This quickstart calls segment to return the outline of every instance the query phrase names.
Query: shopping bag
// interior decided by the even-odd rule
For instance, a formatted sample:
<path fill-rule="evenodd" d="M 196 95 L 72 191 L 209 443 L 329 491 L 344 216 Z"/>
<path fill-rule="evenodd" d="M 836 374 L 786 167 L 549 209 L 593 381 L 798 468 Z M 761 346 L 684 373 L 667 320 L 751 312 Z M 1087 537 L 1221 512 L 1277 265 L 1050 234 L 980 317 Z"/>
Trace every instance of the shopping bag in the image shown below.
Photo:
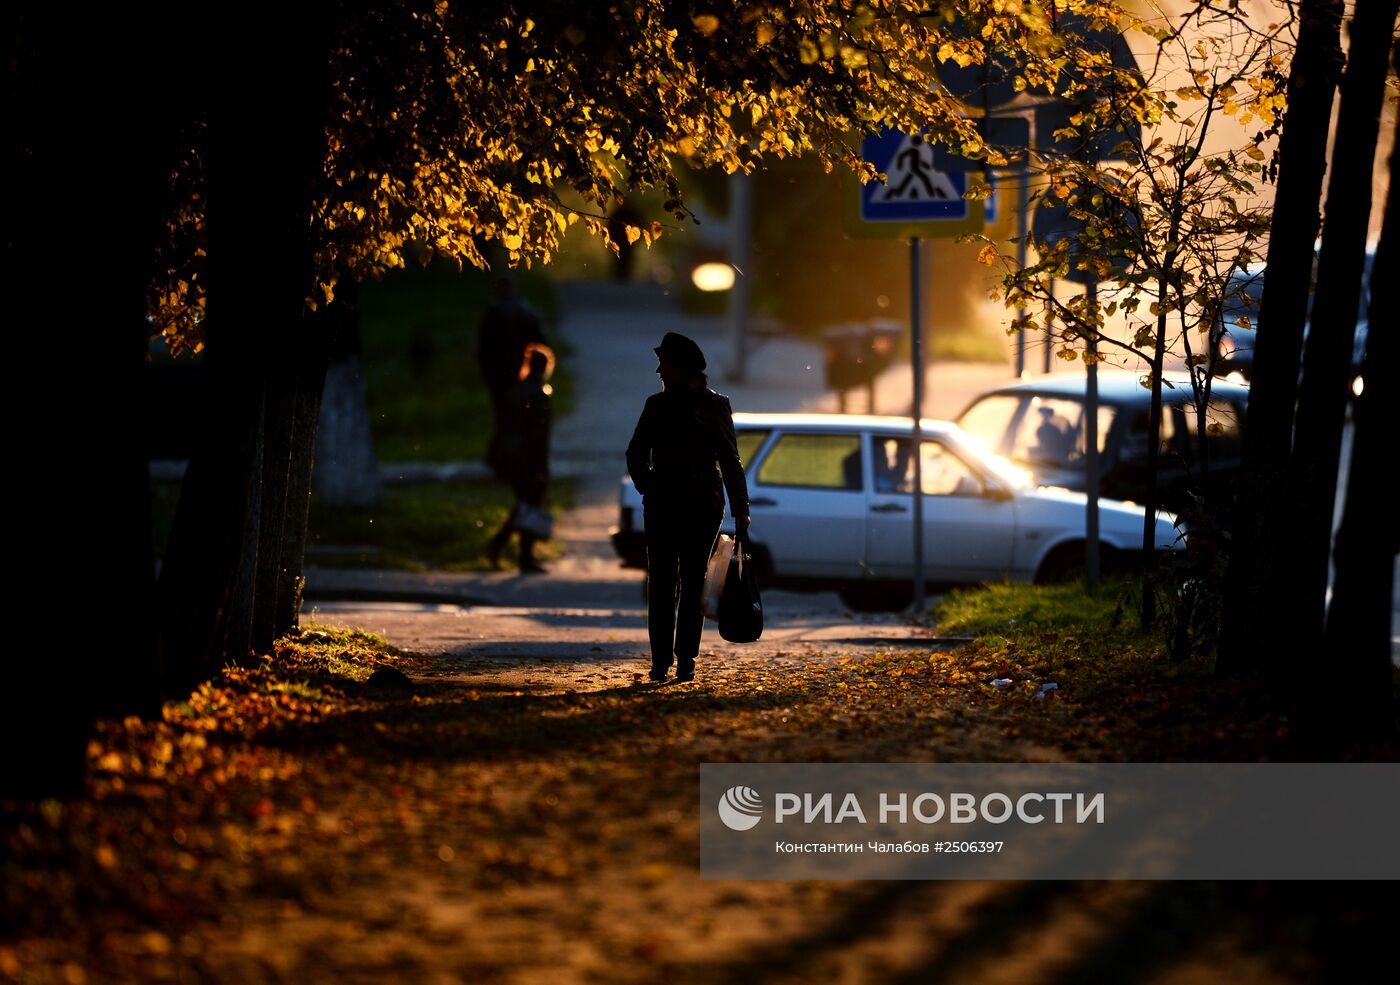
<path fill-rule="evenodd" d="M 548 510 L 538 505 L 522 502 L 516 511 L 513 526 L 540 539 L 548 539 L 552 536 L 553 522 L 553 516 Z"/>
<path fill-rule="evenodd" d="M 748 544 L 742 541 L 737 544 L 729 564 L 719 605 L 718 628 L 722 638 L 732 643 L 745 643 L 757 641 L 763 632 L 763 609 Z"/>
<path fill-rule="evenodd" d="M 717 536 L 708 564 L 702 592 L 702 613 L 712 620 L 719 620 L 720 601 L 729 568 L 729 564 L 734 552 L 734 537 L 722 533 Z"/>

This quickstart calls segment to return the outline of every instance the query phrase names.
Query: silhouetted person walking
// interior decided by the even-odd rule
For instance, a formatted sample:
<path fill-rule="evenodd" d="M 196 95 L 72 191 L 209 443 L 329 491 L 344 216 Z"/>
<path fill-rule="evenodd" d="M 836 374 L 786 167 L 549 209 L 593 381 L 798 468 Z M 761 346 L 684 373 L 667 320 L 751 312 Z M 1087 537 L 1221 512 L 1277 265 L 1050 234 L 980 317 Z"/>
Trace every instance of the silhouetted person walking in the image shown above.
<path fill-rule="evenodd" d="M 728 398 L 708 388 L 704 355 L 694 340 L 669 332 L 655 350 L 664 389 L 647 400 L 626 454 L 629 475 L 643 497 L 648 556 L 651 681 L 663 681 L 675 655 L 678 681 L 693 681 L 702 628 L 701 595 L 708 558 L 722 519 L 726 491 L 740 538 L 747 538 L 749 512 L 746 482 L 737 448 L 732 412 Z"/>
<path fill-rule="evenodd" d="M 535 310 L 516 295 L 514 283 L 509 277 L 501 277 L 496 281 L 495 298 L 484 313 L 479 327 L 476 354 L 482 377 L 488 389 L 493 409 L 492 432 L 485 461 L 501 479 L 506 479 L 499 459 L 504 405 L 520 378 L 520 373 L 527 345 L 534 343 L 543 345 L 545 341 L 539 316 Z"/>
<path fill-rule="evenodd" d="M 489 557 L 493 568 L 499 568 L 501 554 L 513 533 L 519 533 L 519 569 L 522 574 L 546 573 L 534 556 L 534 547 L 540 535 L 525 524 L 522 511 L 542 512 L 548 484 L 549 436 L 552 415 L 551 390 L 547 383 L 554 366 L 553 352 L 542 343 L 527 344 L 524 361 L 519 369 L 517 382 L 504 399 L 498 453 L 500 475 L 511 485 L 516 501 L 504 524 L 489 543 Z"/>

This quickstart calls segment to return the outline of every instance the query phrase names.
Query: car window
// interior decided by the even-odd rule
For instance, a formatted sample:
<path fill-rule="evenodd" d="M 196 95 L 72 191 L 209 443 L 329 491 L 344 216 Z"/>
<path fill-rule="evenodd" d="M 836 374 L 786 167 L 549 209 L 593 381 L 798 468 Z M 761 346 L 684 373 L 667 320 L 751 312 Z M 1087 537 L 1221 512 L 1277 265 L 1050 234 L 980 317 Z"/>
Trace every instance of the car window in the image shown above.
<path fill-rule="evenodd" d="M 758 483 L 775 486 L 794 486 L 826 489 L 858 491 L 862 489 L 860 436 L 856 434 L 789 433 L 780 435 L 777 442 L 764 460 L 757 477 Z"/>
<path fill-rule="evenodd" d="M 1252 274 L 1237 270 L 1231 277 L 1227 286 L 1222 308 L 1222 317 L 1227 330 L 1248 329 L 1255 327 L 1258 321 L 1257 314 L 1263 290 L 1263 272 L 1256 272 Z"/>
<path fill-rule="evenodd" d="M 979 439 L 993 452 L 1003 453 L 1007 436 L 1023 398 L 1003 394 L 989 396 L 977 401 L 964 412 L 958 423 L 961 428 Z"/>
<path fill-rule="evenodd" d="M 1008 455 L 1014 462 L 1034 468 L 1061 468 L 1076 465 L 1084 460 L 1085 442 L 1083 430 L 1084 405 L 1081 400 L 1053 397 L 1040 396 L 1032 398 L 1016 429 Z M 1098 450 L 1102 455 L 1115 414 L 1113 406 L 1100 405 L 1098 412 Z"/>
<path fill-rule="evenodd" d="M 1212 460 L 1238 459 L 1241 455 L 1243 444 L 1243 409 L 1230 400 L 1212 400 L 1208 405 L 1206 413 L 1206 427 Z M 1188 460 L 1193 462 L 1198 458 L 1199 446 L 1199 418 L 1191 404 L 1182 407 L 1187 438 L 1185 450 Z"/>
<path fill-rule="evenodd" d="M 966 464 L 941 442 L 925 441 L 922 446 L 922 488 L 925 495 L 980 495 L 983 490 L 982 483 Z M 877 438 L 873 442 L 873 470 L 876 493 L 910 493 L 913 488 L 913 462 L 909 452 L 911 441 L 904 438 Z"/>
<path fill-rule="evenodd" d="M 1149 442 L 1148 438 L 1149 424 L 1149 411 L 1145 410 L 1133 414 L 1130 428 L 1123 437 L 1118 450 L 1118 461 L 1125 464 L 1145 466 L 1148 460 Z M 1176 416 L 1170 405 L 1164 403 L 1161 424 L 1159 454 L 1163 457 L 1169 456 L 1175 449 Z"/>
<path fill-rule="evenodd" d="M 736 435 L 738 452 L 741 464 L 746 468 L 752 463 L 754 457 L 770 433 L 767 429 L 746 429 L 737 431 Z"/>

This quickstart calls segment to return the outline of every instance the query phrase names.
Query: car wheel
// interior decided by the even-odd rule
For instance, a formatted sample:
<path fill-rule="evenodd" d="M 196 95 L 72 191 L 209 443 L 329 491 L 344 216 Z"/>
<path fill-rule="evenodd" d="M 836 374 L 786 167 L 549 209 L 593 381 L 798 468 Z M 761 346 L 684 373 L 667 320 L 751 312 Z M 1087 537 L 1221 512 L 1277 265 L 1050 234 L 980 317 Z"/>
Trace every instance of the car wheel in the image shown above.
<path fill-rule="evenodd" d="M 897 584 L 883 584 L 879 585 L 853 585 L 841 588 L 837 593 L 843 604 L 853 611 L 860 612 L 887 612 L 902 611 L 912 603 L 914 596 L 912 586 L 904 586 Z"/>
<path fill-rule="evenodd" d="M 1085 542 L 1077 542 L 1058 546 L 1043 560 L 1035 578 L 1036 584 L 1057 584 L 1083 580 L 1086 572 Z M 1100 574 L 1108 575 L 1120 570 L 1121 566 L 1117 551 L 1109 545 L 1100 542 Z"/>

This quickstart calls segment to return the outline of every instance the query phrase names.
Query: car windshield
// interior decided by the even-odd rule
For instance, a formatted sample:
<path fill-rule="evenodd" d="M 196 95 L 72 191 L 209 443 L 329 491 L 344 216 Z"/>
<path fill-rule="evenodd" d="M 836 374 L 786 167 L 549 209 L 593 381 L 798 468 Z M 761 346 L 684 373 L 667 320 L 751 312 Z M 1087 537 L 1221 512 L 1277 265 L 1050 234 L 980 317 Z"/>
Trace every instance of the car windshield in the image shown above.
<path fill-rule="evenodd" d="M 989 451 L 1004 455 L 1006 448 L 1005 443 L 1022 402 L 1018 396 L 994 394 L 980 399 L 965 411 L 958 421 L 958 426 L 970 435 L 980 440 Z"/>
<path fill-rule="evenodd" d="M 961 451 L 966 460 L 980 466 L 1011 488 L 1018 489 L 1026 488 L 1032 484 L 1031 474 L 990 449 L 982 438 L 975 434 L 956 431 L 950 435 L 950 442 Z"/>
<path fill-rule="evenodd" d="M 1078 467 L 1085 459 L 1084 404 L 1081 399 L 1047 396 L 1036 396 L 1030 398 L 1016 422 L 1004 447 L 1006 455 L 1014 464 L 1031 469 L 1058 469 Z M 1097 447 L 1102 456 L 1115 415 L 1115 407 L 1100 405 L 1097 416 Z"/>

